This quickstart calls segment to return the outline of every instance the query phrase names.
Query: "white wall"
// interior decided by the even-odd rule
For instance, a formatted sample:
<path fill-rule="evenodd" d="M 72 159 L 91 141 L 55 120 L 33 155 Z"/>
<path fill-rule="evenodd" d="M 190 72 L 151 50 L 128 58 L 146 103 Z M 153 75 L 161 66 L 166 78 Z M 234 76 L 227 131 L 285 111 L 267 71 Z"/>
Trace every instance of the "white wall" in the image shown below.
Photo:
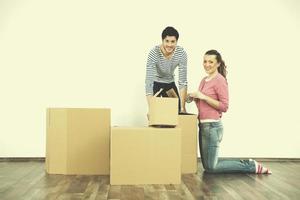
<path fill-rule="evenodd" d="M 190 91 L 196 90 L 200 80 L 205 74 L 201 64 L 204 52 L 210 49 L 216 49 L 221 52 L 228 67 L 228 78 L 230 90 L 230 107 L 223 120 L 225 129 L 220 156 L 231 157 L 279 157 L 300 158 L 299 93 L 300 80 L 299 76 L 300 38 L 300 3 L 296 0 L 257 0 L 241 1 L 237 0 L 219 1 L 140 1 L 136 0 L 118 1 L 48 1 L 28 0 L 18 1 L 0 0 L 0 137 L 0 157 L 37 157 L 45 155 L 45 111 L 47 107 L 107 107 L 112 109 L 112 125 L 141 126 L 146 124 L 146 100 L 144 94 L 145 65 L 149 50 L 155 45 L 161 42 L 160 33 L 168 25 L 174 26 L 180 33 L 179 44 L 185 48 L 188 54 L 188 78 Z M 188 105 L 188 111 L 196 112 L 195 105 Z"/>

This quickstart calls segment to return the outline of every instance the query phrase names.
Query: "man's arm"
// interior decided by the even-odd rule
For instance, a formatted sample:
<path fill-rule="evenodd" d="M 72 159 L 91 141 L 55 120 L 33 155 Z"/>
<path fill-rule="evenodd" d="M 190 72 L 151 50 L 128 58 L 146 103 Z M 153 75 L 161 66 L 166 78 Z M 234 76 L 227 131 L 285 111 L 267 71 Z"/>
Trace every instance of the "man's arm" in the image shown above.
<path fill-rule="evenodd" d="M 185 114 L 186 110 L 185 106 L 186 100 L 185 102 L 187 95 L 187 89 L 186 88 L 182 88 L 181 90 L 180 88 L 180 96 L 181 104 L 181 108 L 180 112 L 184 112 Z"/>
<path fill-rule="evenodd" d="M 149 110 L 150 99 L 153 97 L 153 86 L 155 71 L 155 65 L 157 57 L 157 56 L 154 49 L 152 49 L 149 53 L 147 61 L 146 69 L 145 86 L 146 96 L 148 107 L 148 112 Z M 148 118 L 148 113 L 147 116 Z"/>
<path fill-rule="evenodd" d="M 186 112 L 185 106 L 185 102 L 187 94 L 187 55 L 185 51 L 183 49 L 181 61 L 179 65 L 179 81 L 178 79 L 179 85 L 181 105 L 181 109 L 180 112 Z"/>
<path fill-rule="evenodd" d="M 154 96 L 152 95 L 148 95 L 146 96 L 148 105 L 148 110 L 149 112 L 150 99 Z"/>

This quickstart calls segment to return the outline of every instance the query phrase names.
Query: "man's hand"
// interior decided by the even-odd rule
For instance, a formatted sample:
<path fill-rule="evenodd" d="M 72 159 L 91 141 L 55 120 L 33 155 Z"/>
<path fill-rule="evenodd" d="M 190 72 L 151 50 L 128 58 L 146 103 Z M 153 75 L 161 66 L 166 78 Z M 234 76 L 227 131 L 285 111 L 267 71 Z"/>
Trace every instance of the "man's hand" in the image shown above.
<path fill-rule="evenodd" d="M 181 108 L 180 113 L 186 113 L 186 108 Z"/>

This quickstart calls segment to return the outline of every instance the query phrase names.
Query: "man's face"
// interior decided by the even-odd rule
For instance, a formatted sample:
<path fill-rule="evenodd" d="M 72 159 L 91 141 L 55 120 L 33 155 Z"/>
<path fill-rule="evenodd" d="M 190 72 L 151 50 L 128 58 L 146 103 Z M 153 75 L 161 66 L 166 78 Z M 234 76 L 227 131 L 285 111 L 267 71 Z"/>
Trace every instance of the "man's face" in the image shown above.
<path fill-rule="evenodd" d="M 167 36 L 162 40 L 162 44 L 164 49 L 167 53 L 172 53 L 174 51 L 177 44 L 177 41 L 175 36 Z"/>

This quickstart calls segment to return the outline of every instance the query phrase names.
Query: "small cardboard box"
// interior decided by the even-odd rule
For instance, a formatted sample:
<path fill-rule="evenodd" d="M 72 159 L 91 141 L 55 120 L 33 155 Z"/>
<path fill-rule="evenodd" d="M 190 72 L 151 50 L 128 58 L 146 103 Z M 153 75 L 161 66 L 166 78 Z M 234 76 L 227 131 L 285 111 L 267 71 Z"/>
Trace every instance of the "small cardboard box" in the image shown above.
<path fill-rule="evenodd" d="M 164 128 L 142 127 L 111 127 L 111 152 L 110 185 L 124 185 L 147 184 L 180 184 L 181 180 L 181 132 L 180 128 Z"/>
<path fill-rule="evenodd" d="M 46 171 L 50 174 L 59 174 L 100 175 L 109 174 L 109 154 L 110 120 L 110 109 L 74 108 L 47 108 L 47 124 L 46 147 Z"/>
<path fill-rule="evenodd" d="M 149 102 L 149 126 L 162 125 L 172 126 L 176 126 L 178 123 L 178 98 L 157 97 L 152 97 Z"/>
<path fill-rule="evenodd" d="M 182 144 L 181 149 L 182 161 L 181 170 L 183 174 L 196 173 L 197 171 L 197 147 L 198 142 L 197 138 L 198 132 L 197 123 L 198 125 L 197 115 L 185 113 L 186 114 L 180 114 L 178 117 L 179 122 L 177 127 L 181 128 L 181 137 Z"/>

